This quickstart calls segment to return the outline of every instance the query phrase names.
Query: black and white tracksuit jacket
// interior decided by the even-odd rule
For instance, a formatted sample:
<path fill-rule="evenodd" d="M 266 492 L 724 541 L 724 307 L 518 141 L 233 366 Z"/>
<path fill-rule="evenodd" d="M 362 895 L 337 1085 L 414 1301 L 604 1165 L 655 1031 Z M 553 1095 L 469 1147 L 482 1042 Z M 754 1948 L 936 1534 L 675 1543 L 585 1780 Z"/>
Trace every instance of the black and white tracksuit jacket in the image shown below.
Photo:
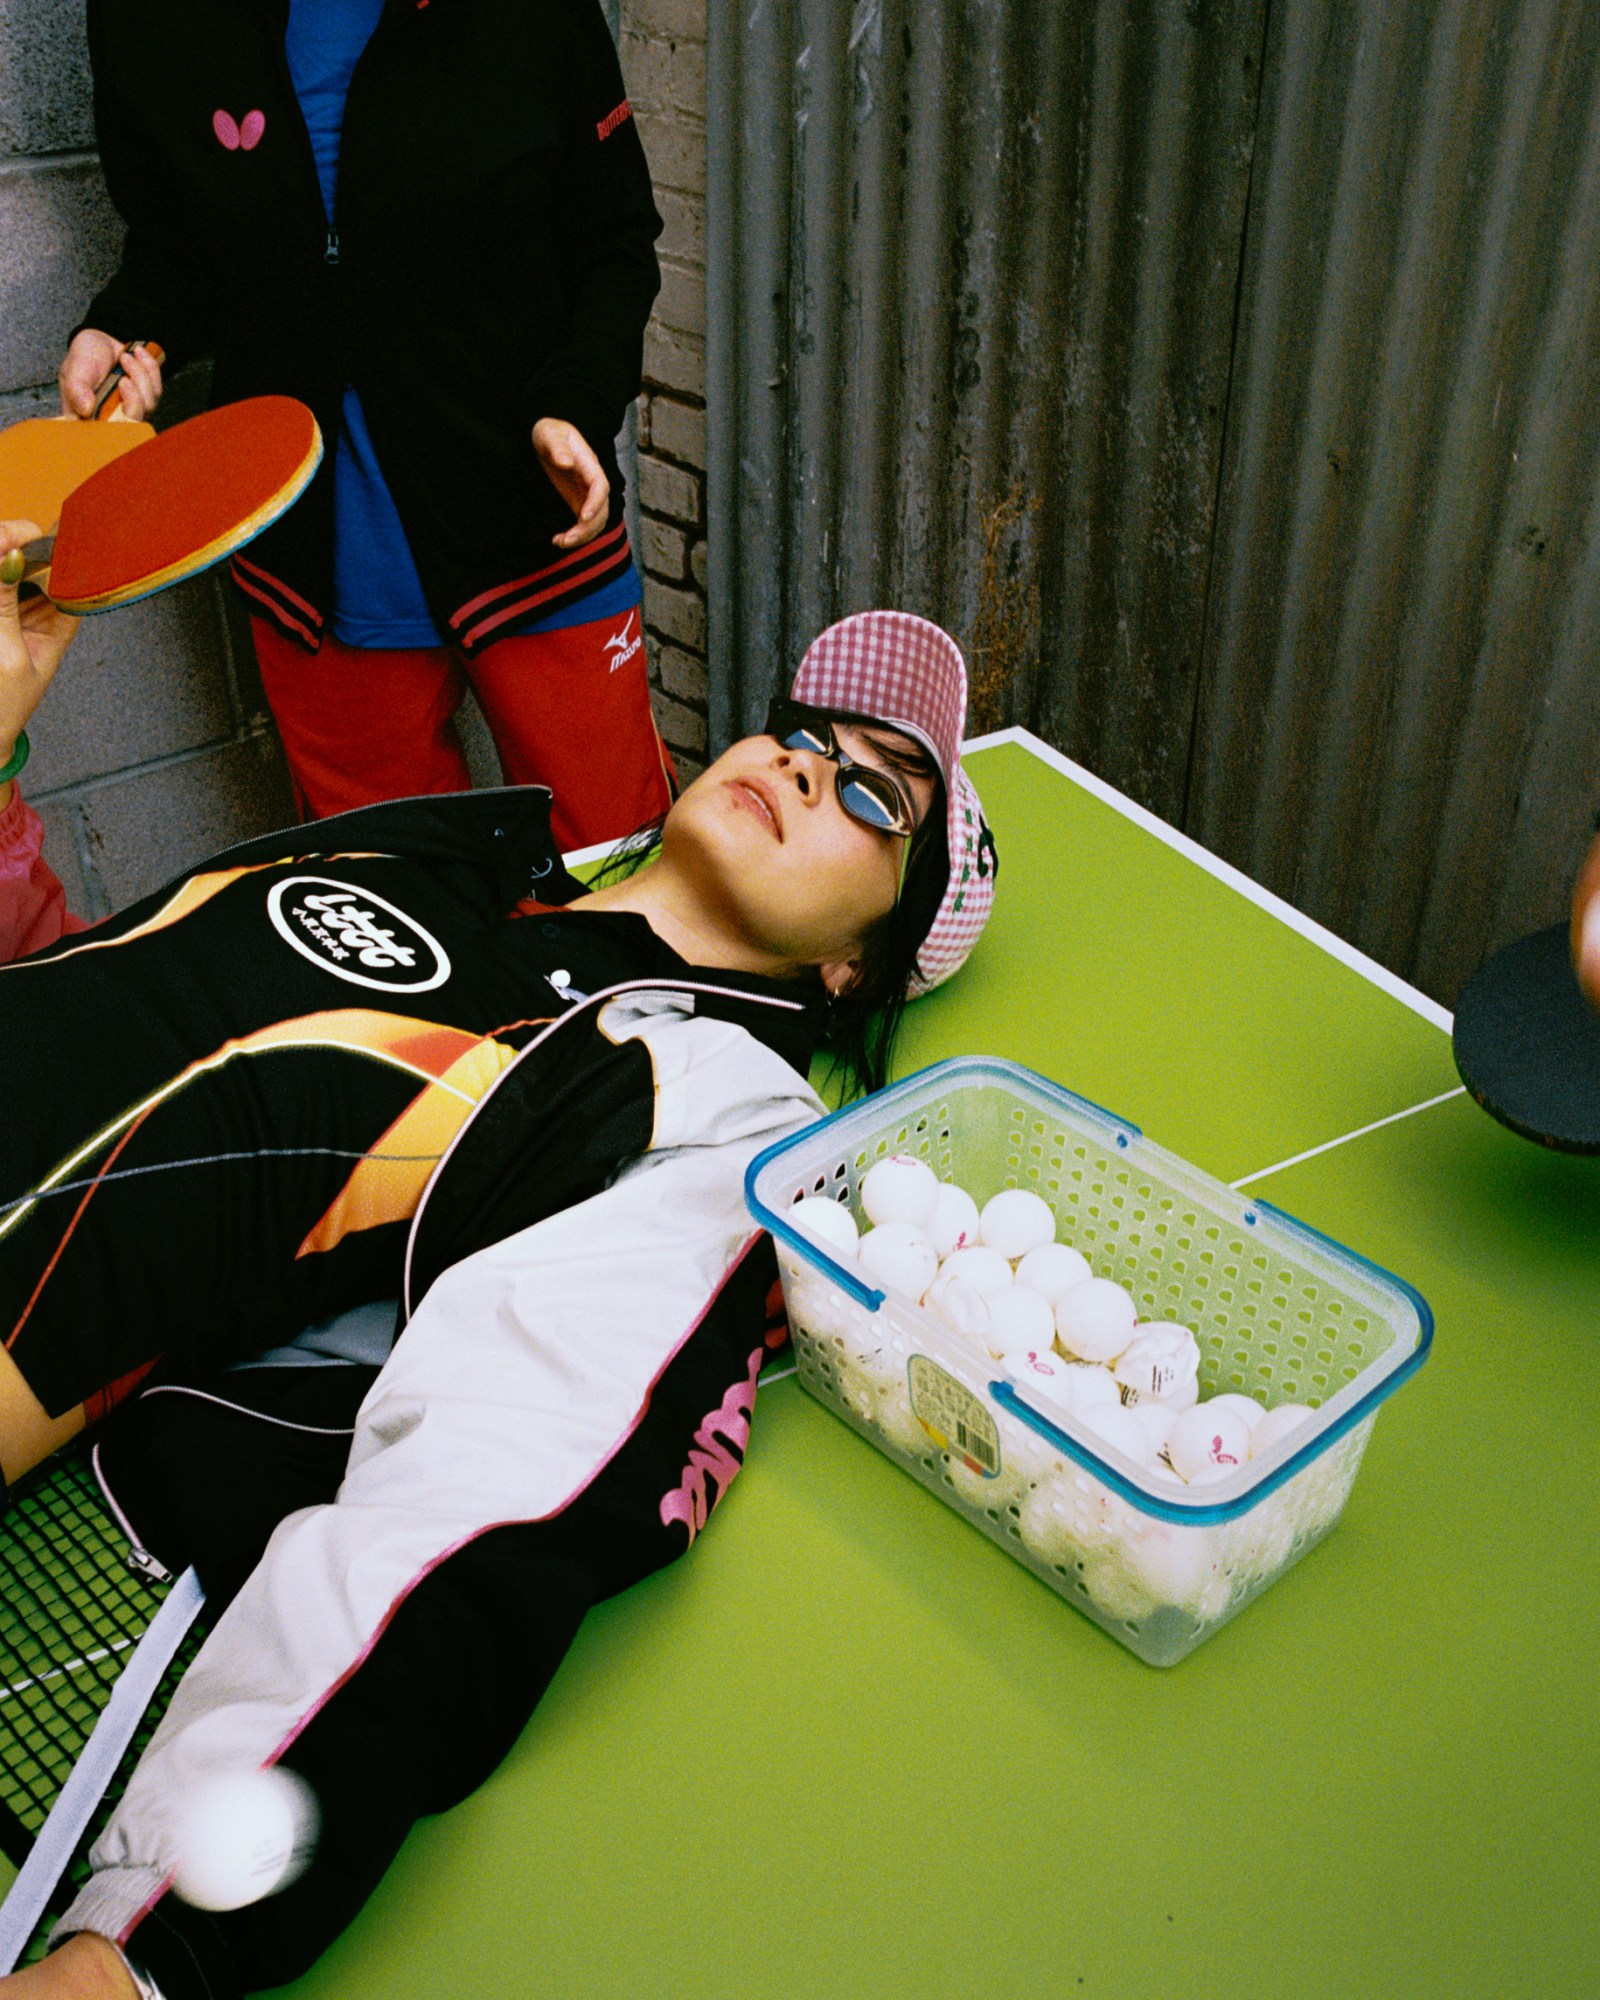
<path fill-rule="evenodd" d="M 83 322 L 124 339 L 158 339 L 174 364 L 213 352 L 215 403 L 271 392 L 299 397 L 313 409 L 329 447 L 308 491 L 233 564 L 234 582 L 301 645 L 320 646 L 333 600 L 334 446 L 345 387 L 356 388 L 436 625 L 470 655 L 537 608 L 542 616 L 607 583 L 630 563 L 613 440 L 641 386 L 643 332 L 661 279 L 653 246 L 662 226 L 613 45 L 597 0 L 389 0 L 352 77 L 342 126 L 336 211 L 330 223 L 284 50 L 289 0 L 164 0 L 152 17 L 112 0 L 88 0 L 88 27 L 101 158 L 111 198 L 129 226 L 120 269 L 87 308 Z M 530 429 L 543 416 L 574 423 L 594 449 L 612 486 L 607 526 L 584 550 L 557 553 L 550 540 L 573 520 L 534 455 Z"/>
<path fill-rule="evenodd" d="M 214 1603 L 226 1602 L 92 1856 L 94 1871 L 63 1923 L 114 1938 L 174 2000 L 248 1993 L 298 1976 L 362 1906 L 416 1818 L 461 1800 L 514 1743 L 589 1607 L 685 1552 L 741 1465 L 769 1330 L 775 1263 L 744 1209 L 743 1172 L 758 1150 L 814 1119 L 823 1109 L 803 1078 L 815 1036 L 814 1010 L 767 981 L 695 974 L 633 982 L 580 999 L 525 1046 L 473 1108 L 426 1186 L 406 1243 L 401 1334 L 383 1367 L 265 1368 L 158 1386 L 124 1409 L 100 1452 L 103 1481 L 139 1539 L 170 1565 L 196 1560 Z M 224 1916 L 198 1913 L 167 1892 L 175 1814 L 192 1785 L 210 1774 L 280 1762 L 317 1791 L 323 1818 L 316 1858 L 300 1881 L 269 1901 Z M 546 815 L 516 816 L 516 794 L 474 794 L 367 809 L 301 832 L 369 852 L 480 850 L 517 880 Z M 281 833 L 209 863 L 243 865 L 282 853 Z"/>

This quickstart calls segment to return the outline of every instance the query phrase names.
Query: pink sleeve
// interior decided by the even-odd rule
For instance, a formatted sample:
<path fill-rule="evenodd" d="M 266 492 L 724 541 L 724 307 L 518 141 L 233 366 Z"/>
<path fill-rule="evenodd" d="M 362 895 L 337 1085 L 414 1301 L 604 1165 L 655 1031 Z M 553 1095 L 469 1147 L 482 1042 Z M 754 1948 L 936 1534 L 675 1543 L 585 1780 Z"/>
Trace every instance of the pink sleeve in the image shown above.
<path fill-rule="evenodd" d="M 13 784 L 11 801 L 0 814 L 0 962 L 8 961 L 56 942 L 59 938 L 86 928 L 85 922 L 67 910 L 64 888 L 40 852 L 43 833 L 41 821 Z"/>

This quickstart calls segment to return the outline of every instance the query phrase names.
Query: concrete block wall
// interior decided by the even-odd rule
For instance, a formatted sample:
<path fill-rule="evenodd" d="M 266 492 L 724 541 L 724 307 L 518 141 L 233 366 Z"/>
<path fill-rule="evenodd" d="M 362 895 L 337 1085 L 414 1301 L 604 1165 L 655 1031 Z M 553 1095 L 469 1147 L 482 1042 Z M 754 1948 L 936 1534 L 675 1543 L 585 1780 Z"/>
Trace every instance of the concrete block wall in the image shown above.
<path fill-rule="evenodd" d="M 639 439 L 640 562 L 644 577 L 644 611 L 653 701 L 659 726 L 685 781 L 699 773 L 707 760 L 705 294 L 706 97 L 705 58 L 707 0 L 622 0 L 619 48 L 624 76 L 650 165 L 665 229 L 657 247 L 664 281 L 646 337 Z"/>

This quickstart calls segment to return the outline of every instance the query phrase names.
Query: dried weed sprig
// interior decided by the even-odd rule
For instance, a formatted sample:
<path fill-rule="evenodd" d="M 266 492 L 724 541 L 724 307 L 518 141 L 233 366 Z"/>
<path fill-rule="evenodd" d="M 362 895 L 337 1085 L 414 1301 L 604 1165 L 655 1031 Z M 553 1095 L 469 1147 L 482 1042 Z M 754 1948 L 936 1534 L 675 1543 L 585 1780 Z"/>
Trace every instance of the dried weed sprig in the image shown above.
<path fill-rule="evenodd" d="M 970 672 L 968 731 L 974 736 L 1006 725 L 1009 689 L 1027 685 L 1036 674 L 1041 611 L 1040 588 L 1036 571 L 1018 563 L 1021 525 L 1042 506 L 1040 496 L 1025 499 L 1020 479 L 1004 497 L 991 503 L 980 512 L 982 554 L 976 615 L 966 650 Z"/>

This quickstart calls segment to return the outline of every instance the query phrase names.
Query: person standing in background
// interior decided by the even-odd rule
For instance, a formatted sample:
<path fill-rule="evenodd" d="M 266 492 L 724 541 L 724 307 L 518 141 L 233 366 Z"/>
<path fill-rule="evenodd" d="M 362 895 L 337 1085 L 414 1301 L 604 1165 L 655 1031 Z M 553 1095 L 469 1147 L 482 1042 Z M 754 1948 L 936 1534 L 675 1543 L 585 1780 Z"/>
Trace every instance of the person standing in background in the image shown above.
<path fill-rule="evenodd" d="M 230 566 L 249 602 L 257 660 L 303 811 L 310 818 L 391 797 L 463 790 L 470 783 L 453 716 L 470 678 L 511 782 L 551 785 L 563 848 L 614 837 L 659 816 L 671 799 L 671 768 L 650 716 L 639 598 L 612 441 L 640 387 L 643 332 L 660 279 L 653 245 L 662 225 L 609 31 L 594 0 L 171 0 L 159 36 L 125 7 L 89 0 L 88 23 L 102 166 L 127 233 L 120 269 L 92 303 L 60 369 L 63 408 L 81 415 L 120 358 L 129 415 L 146 415 L 161 395 L 161 368 L 133 340 L 159 341 L 171 367 L 205 351 L 214 354 L 213 403 L 278 392 L 310 404 L 330 449 L 307 495 Z"/>

